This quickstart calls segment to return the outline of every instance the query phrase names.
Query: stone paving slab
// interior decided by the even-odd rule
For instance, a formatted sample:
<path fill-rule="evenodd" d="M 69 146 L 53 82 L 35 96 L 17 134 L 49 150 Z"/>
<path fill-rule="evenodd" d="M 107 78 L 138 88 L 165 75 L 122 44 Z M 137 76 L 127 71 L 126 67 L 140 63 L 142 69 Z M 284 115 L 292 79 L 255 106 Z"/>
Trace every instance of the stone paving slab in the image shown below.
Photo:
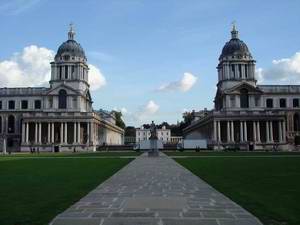
<path fill-rule="evenodd" d="M 138 157 L 110 178 L 65 211 L 54 218 L 50 225 L 263 225 L 258 219 L 199 178 L 167 156 L 160 152 L 160 157 L 149 157 L 145 154 Z"/>

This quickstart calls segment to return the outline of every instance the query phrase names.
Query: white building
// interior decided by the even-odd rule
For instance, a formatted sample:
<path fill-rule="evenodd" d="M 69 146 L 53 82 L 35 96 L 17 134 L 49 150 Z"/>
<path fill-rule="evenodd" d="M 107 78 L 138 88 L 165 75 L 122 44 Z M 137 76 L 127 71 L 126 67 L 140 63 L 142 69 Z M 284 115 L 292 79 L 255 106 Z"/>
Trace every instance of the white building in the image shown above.
<path fill-rule="evenodd" d="M 255 75 L 255 61 L 245 43 L 239 39 L 238 32 L 234 25 L 231 33 L 232 37 L 225 45 L 219 58 L 219 63 L 217 67 L 218 73 L 218 79 L 216 95 L 214 100 L 215 106 L 213 110 L 204 110 L 197 112 L 193 112 L 194 120 L 191 125 L 184 129 L 184 135 L 186 139 L 206 139 L 211 147 L 215 149 L 222 149 L 228 147 L 237 147 L 241 149 L 272 149 L 275 147 L 279 149 L 291 150 L 300 144 L 300 85 L 258 85 Z"/>
<path fill-rule="evenodd" d="M 160 139 L 163 143 L 167 143 L 171 141 L 171 130 L 166 128 L 164 125 L 161 129 L 157 129 L 157 137 L 159 141 Z M 151 134 L 150 129 L 147 129 L 142 126 L 143 127 L 137 128 L 136 129 L 136 143 L 139 143 L 140 141 L 147 140 L 149 139 Z"/>
<path fill-rule="evenodd" d="M 6 148 L 4 146 L 7 142 L 7 151 L 28 151 L 33 148 L 44 151 L 92 150 L 95 150 L 98 145 L 107 144 L 122 144 L 124 130 L 115 125 L 115 118 L 113 114 L 105 111 L 94 111 L 92 107 L 93 102 L 89 91 L 87 58 L 81 45 L 74 40 L 75 33 L 72 27 L 68 33 L 68 40 L 61 44 L 51 65 L 51 78 L 49 87 L 0 88 L 0 140 L 2 144 L 0 146 L 0 151 Z"/>

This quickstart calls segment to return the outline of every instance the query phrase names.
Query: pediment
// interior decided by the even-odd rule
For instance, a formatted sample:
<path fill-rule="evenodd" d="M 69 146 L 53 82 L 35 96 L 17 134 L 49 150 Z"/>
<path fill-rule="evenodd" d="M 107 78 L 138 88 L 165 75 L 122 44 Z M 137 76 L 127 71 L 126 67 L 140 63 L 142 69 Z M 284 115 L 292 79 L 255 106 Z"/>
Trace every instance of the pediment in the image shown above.
<path fill-rule="evenodd" d="M 47 95 L 58 95 L 58 92 L 62 89 L 66 90 L 68 95 L 82 95 L 82 93 L 80 93 L 80 92 L 65 84 L 60 84 L 62 85 L 59 85 L 55 87 L 50 89 L 46 94 Z"/>
<path fill-rule="evenodd" d="M 257 87 L 245 82 L 242 83 L 237 85 L 231 88 L 224 91 L 225 94 L 240 94 L 240 93 L 242 89 L 246 89 L 247 90 L 249 94 L 261 94 L 263 93 L 262 90 L 261 90 Z"/>

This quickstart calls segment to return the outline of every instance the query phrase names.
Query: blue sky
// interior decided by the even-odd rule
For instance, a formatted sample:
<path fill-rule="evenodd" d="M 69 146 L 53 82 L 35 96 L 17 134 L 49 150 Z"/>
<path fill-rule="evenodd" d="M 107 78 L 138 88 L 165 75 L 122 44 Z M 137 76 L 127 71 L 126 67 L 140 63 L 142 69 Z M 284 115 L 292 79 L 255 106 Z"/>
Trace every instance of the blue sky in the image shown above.
<path fill-rule="evenodd" d="M 106 85 L 92 92 L 94 103 L 94 108 L 115 109 L 124 109 L 124 117 L 128 125 L 139 125 L 143 122 L 149 122 L 153 119 L 157 122 L 166 121 L 173 123 L 181 119 L 183 110 L 199 110 L 205 107 L 212 108 L 217 78 L 216 66 L 223 46 L 230 37 L 231 22 L 235 20 L 242 40 L 246 42 L 252 54 L 257 61 L 257 68 L 261 68 L 265 77 L 260 81 L 264 83 L 281 82 L 292 83 L 300 81 L 300 55 L 297 55 L 300 48 L 300 13 L 300 1 L 263 1 L 211 0 L 207 1 L 193 0 L 184 1 L 178 0 L 166 0 L 162 1 L 148 0 L 112 0 L 108 1 L 96 0 L 0 0 L 0 18 L 1 36 L 0 63 L 11 58 L 18 53 L 22 52 L 25 47 L 33 45 L 56 51 L 59 46 L 67 37 L 66 33 L 70 22 L 74 22 L 77 35 L 76 39 L 84 47 L 89 62 L 98 68 L 106 79 Z M 197 79 L 190 88 L 184 91 L 179 88 L 172 88 L 166 91 L 158 91 L 161 86 L 171 84 L 178 85 L 185 73 L 191 74 Z M 292 62 L 299 63 L 299 67 L 286 69 L 287 65 L 296 64 Z M 291 72 L 293 79 L 287 77 Z M 279 65 L 272 60 L 279 60 Z"/>

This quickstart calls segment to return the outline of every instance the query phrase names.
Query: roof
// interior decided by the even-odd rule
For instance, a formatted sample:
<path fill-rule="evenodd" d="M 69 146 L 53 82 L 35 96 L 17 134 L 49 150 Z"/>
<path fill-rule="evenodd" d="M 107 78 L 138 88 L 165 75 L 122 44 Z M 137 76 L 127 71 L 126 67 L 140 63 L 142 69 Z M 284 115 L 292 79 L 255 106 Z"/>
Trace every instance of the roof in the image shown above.
<path fill-rule="evenodd" d="M 42 95 L 47 92 L 50 88 L 42 87 L 30 87 L 12 88 L 8 88 L 4 87 L 6 88 L 0 88 L 0 96 L 10 96 L 35 95 Z"/>

